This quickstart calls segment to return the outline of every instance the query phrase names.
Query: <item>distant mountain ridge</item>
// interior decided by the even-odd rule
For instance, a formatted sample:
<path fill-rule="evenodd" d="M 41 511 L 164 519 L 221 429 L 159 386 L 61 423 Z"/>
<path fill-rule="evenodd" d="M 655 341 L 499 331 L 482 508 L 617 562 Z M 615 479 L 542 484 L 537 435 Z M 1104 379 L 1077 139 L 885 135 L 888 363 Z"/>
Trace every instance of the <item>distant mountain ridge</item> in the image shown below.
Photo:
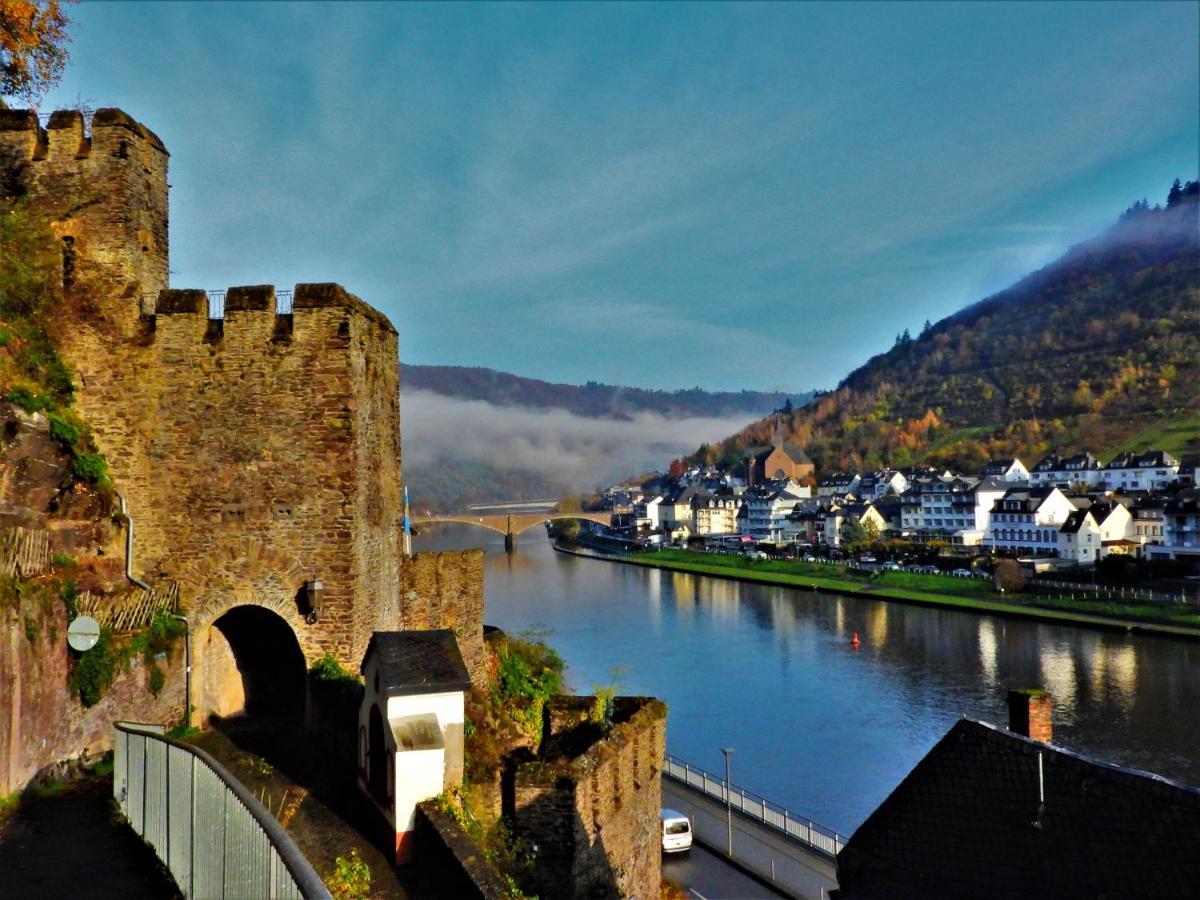
<path fill-rule="evenodd" d="M 1200 185 L 1175 183 L 1164 208 L 1135 203 L 1105 233 L 1072 248 L 1056 261 L 998 293 L 922 329 L 916 338 L 904 332 L 891 349 L 854 370 L 834 389 L 783 418 L 784 437 L 806 449 L 821 471 L 929 462 L 975 472 L 988 457 L 1019 455 L 1031 465 L 1046 452 L 1092 451 L 1100 455 L 1155 445 L 1179 454 L 1200 450 Z M 773 426 L 770 416 L 697 454 L 712 459 L 730 459 L 749 446 L 768 442 Z"/>
<path fill-rule="evenodd" d="M 813 392 L 790 393 L 749 391 L 731 392 L 711 392 L 696 388 L 671 391 L 646 389 L 591 382 L 581 385 L 548 382 L 481 367 L 401 364 L 401 390 L 424 390 L 462 399 L 485 401 L 497 406 L 518 406 L 536 409 L 561 409 L 590 418 L 627 420 L 639 413 L 652 412 L 671 418 L 700 417 L 724 417 L 743 413 L 750 418 L 781 407 L 790 400 L 793 405 L 800 405 L 811 399 Z"/>

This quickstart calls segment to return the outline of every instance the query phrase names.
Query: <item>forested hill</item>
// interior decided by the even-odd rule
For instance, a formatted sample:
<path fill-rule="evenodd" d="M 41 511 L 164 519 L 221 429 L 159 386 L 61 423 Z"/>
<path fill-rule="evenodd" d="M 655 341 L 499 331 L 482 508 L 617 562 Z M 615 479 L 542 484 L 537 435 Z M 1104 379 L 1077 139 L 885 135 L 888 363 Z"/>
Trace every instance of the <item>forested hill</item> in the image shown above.
<path fill-rule="evenodd" d="M 988 457 L 1017 454 L 1030 466 L 1046 451 L 1073 452 L 1086 448 L 1104 457 L 1121 450 L 1161 446 L 1175 453 L 1200 452 L 1200 213 L 1197 182 L 1175 184 L 1163 208 L 1137 203 L 1103 234 L 1073 248 L 1056 261 L 1010 287 L 939 322 L 899 336 L 894 347 L 849 374 L 835 390 L 822 394 L 784 420 L 791 441 L 806 448 L 820 469 L 902 466 L 923 461 L 976 471 Z M 736 449 L 768 442 L 772 424 L 765 418 L 703 453 L 707 456 L 729 458 Z"/>
<path fill-rule="evenodd" d="M 671 391 L 641 389 L 590 382 L 582 386 L 547 382 L 489 369 L 454 366 L 401 365 L 402 391 L 423 390 L 461 399 L 484 401 L 497 406 L 518 406 L 537 409 L 562 409 L 587 418 L 627 419 L 639 413 L 650 412 L 669 418 L 705 417 L 712 418 L 744 414 L 749 418 L 783 406 L 789 400 L 794 404 L 803 404 L 811 398 L 811 392 L 796 394 L 748 391 L 732 392 L 709 392 L 696 388 Z"/>

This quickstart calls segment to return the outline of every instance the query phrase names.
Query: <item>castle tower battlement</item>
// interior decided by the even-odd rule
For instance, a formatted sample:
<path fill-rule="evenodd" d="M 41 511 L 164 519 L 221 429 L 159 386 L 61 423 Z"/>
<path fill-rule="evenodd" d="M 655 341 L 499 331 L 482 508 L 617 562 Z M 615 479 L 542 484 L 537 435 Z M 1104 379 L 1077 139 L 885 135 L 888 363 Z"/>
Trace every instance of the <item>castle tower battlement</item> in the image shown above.
<path fill-rule="evenodd" d="M 402 512 L 397 332 L 387 317 L 337 284 L 299 284 L 287 295 L 268 285 L 238 286 L 219 292 L 171 289 L 168 280 L 168 153 L 159 137 L 119 109 L 101 109 L 88 121 L 77 111 L 56 111 L 43 128 L 32 110 L 0 110 L 0 186 L 6 196 L 24 198 L 47 216 L 63 244 L 64 275 L 77 274 L 89 311 L 64 332 L 62 352 L 75 371 L 78 409 L 91 426 L 136 524 L 135 570 L 144 577 L 176 579 L 196 637 L 198 713 L 215 710 L 204 698 L 224 696 L 219 682 L 233 671 L 213 622 L 230 609 L 249 604 L 268 607 L 287 621 L 309 663 L 330 652 L 349 670 L 357 667 L 372 631 L 395 629 L 402 620 L 400 524 Z M 323 606 L 318 617 L 303 611 L 305 584 L 321 582 Z M 465 627 L 481 630 L 480 612 L 460 617 Z"/>
<path fill-rule="evenodd" d="M 168 153 L 160 138 L 120 109 L 104 108 L 93 114 L 88 132 L 83 114 L 74 109 L 53 112 L 44 129 L 33 110 L 0 110 L 0 191 L 7 196 L 28 196 L 49 219 L 56 234 L 64 240 L 64 253 L 79 258 L 79 278 L 90 276 L 105 287 L 114 301 L 104 311 L 125 333 L 133 332 L 138 314 L 137 304 L 127 298 L 146 292 L 156 292 L 168 287 Z"/>

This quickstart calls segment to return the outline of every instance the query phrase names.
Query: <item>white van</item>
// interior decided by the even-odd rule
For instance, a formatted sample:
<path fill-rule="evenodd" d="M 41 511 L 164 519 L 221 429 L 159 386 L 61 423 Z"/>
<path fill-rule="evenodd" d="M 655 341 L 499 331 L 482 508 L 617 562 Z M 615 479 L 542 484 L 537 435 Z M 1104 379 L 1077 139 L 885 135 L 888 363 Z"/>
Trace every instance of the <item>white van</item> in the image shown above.
<path fill-rule="evenodd" d="M 661 815 L 661 830 L 662 850 L 666 853 L 682 852 L 691 850 L 693 837 L 691 823 L 687 816 L 677 811 L 670 809 L 663 809 Z"/>

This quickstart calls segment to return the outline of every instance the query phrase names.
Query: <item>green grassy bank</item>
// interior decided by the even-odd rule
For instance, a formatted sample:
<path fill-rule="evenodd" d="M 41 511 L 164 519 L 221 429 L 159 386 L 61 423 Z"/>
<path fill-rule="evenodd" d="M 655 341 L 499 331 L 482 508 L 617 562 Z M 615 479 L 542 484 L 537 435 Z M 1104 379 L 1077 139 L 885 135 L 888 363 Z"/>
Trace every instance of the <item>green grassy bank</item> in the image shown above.
<path fill-rule="evenodd" d="M 998 593 L 990 581 L 901 572 L 862 573 L 839 566 L 776 560 L 754 561 L 741 557 L 666 550 L 609 558 L 619 562 L 742 581 L 951 608 L 1065 624 L 1176 637 L 1200 639 L 1200 611 L 1189 605 L 1129 603 Z"/>

